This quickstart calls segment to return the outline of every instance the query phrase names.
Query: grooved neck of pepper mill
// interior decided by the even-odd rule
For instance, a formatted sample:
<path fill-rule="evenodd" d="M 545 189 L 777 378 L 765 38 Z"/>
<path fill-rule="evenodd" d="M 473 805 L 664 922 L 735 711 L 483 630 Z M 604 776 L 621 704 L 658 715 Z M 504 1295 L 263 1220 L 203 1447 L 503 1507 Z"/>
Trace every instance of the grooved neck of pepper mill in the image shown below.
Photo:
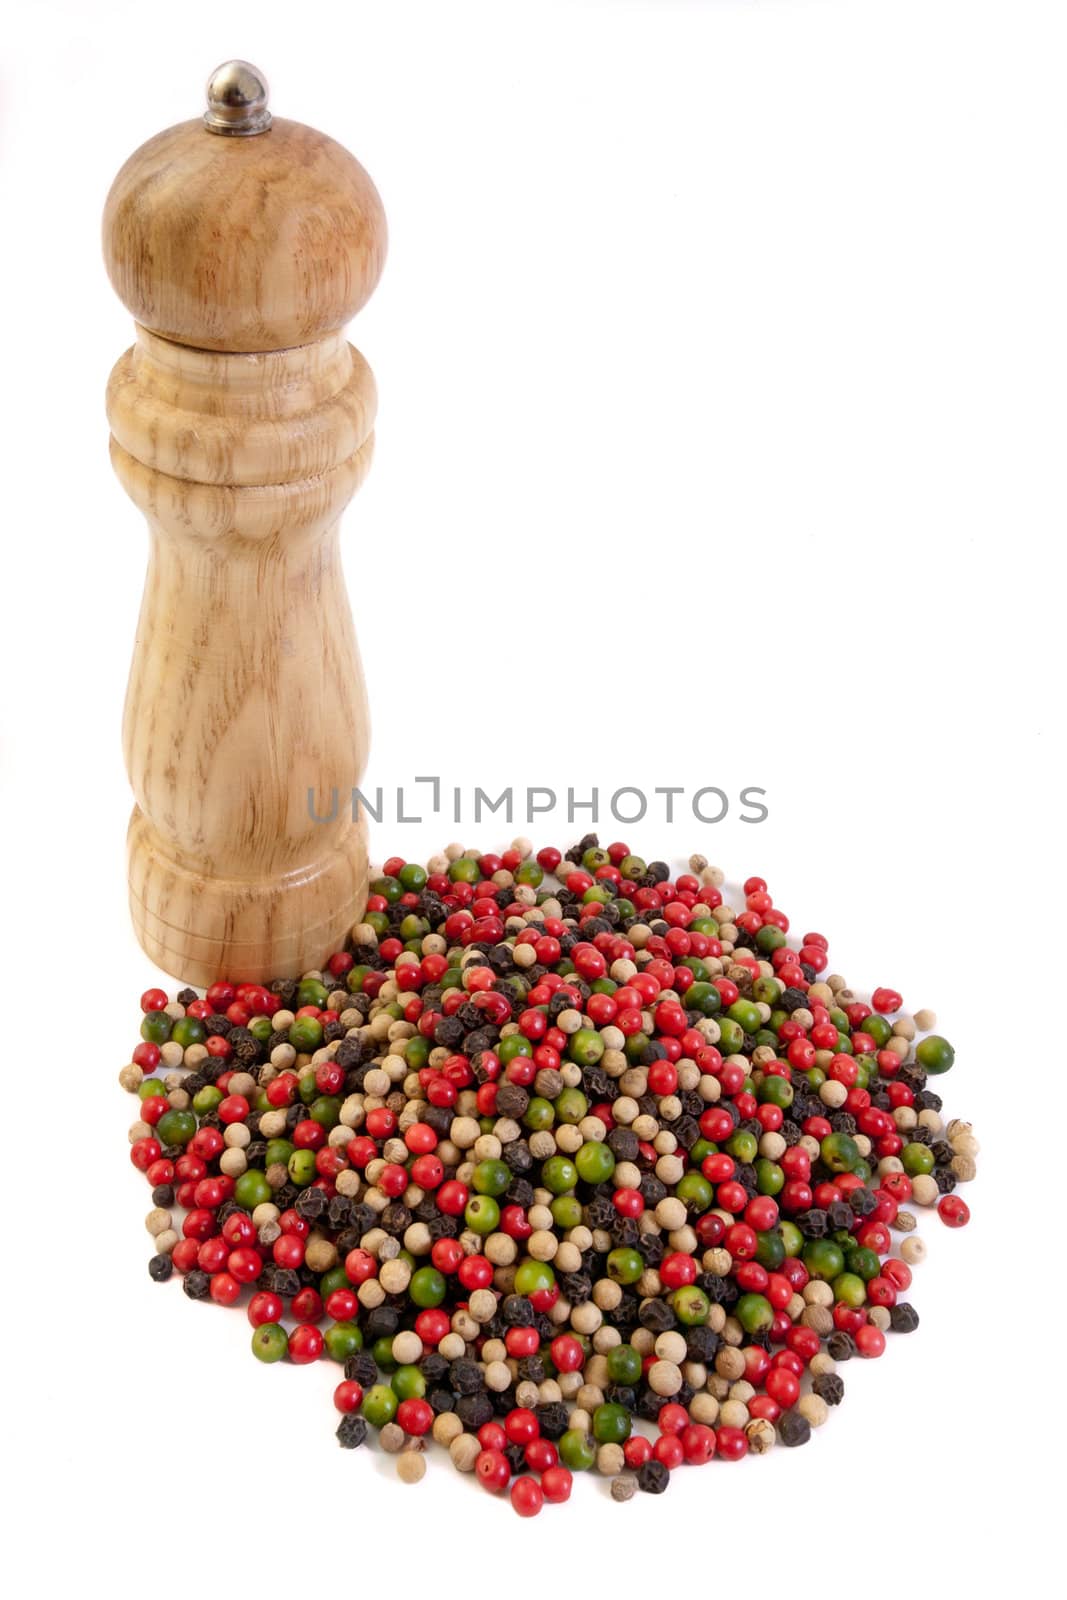
<path fill-rule="evenodd" d="M 206 129 L 212 133 L 231 136 L 247 137 L 267 131 L 271 125 L 272 118 L 267 106 L 269 90 L 265 76 L 248 61 L 234 59 L 218 65 L 209 78 L 206 86 L 207 106 L 203 119 Z"/>

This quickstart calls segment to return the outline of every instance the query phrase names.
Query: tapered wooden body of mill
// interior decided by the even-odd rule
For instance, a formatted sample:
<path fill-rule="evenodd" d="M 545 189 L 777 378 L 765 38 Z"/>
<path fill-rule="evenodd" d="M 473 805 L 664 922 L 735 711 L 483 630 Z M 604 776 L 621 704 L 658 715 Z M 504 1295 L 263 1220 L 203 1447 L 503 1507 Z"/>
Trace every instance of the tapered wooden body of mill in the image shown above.
<path fill-rule="evenodd" d="M 158 133 L 126 161 L 107 198 L 103 226 L 104 257 L 113 286 L 136 321 L 136 342 L 112 371 L 107 400 L 113 467 L 149 523 L 149 564 L 124 714 L 125 759 L 136 801 L 128 836 L 129 896 L 136 936 L 157 966 L 189 983 L 295 975 L 317 966 L 341 943 L 366 902 L 365 836 L 344 801 L 363 776 L 368 728 L 363 681 L 338 550 L 338 520 L 370 464 L 376 401 L 372 372 L 340 331 L 371 295 L 382 269 L 386 242 L 385 216 L 372 180 L 349 153 L 322 133 L 268 114 L 265 82 L 247 63 L 231 62 L 209 81 L 207 115 Z M 329 810 L 333 789 L 343 798 L 330 821 L 315 820 Z"/>

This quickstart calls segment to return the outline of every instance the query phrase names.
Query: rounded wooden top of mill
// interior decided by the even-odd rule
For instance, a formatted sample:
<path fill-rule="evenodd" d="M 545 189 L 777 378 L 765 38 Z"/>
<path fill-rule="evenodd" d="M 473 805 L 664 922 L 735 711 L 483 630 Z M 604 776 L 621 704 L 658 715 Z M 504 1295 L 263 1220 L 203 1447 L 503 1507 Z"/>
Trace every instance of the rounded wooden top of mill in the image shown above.
<path fill-rule="evenodd" d="M 270 351 L 307 343 L 343 327 L 366 302 L 380 279 L 388 233 L 381 201 L 369 175 L 348 151 L 325 135 L 302 124 L 271 116 L 266 109 L 266 83 L 246 62 L 232 62 L 216 70 L 209 81 L 207 115 L 158 133 L 131 156 L 113 182 L 103 213 L 103 245 L 106 267 L 114 288 L 136 321 L 159 335 L 185 345 L 230 352 Z"/>

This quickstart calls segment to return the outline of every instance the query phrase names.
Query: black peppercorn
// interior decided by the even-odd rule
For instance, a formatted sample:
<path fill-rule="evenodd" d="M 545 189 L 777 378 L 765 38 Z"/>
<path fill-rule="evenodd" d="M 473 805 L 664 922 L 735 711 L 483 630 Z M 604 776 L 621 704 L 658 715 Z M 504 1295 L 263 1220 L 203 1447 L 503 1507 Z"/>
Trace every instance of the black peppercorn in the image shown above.
<path fill-rule="evenodd" d="M 344 1364 L 344 1377 L 350 1381 L 356 1381 L 365 1389 L 371 1387 L 377 1380 L 377 1366 L 373 1356 L 369 1351 L 360 1351 L 347 1358 Z"/>
<path fill-rule="evenodd" d="M 347 1449 L 357 1448 L 364 1443 L 367 1433 L 367 1424 L 364 1418 L 356 1411 L 343 1417 L 336 1430 L 336 1436 L 340 1445 Z"/>
<path fill-rule="evenodd" d="M 782 1443 L 788 1447 L 795 1447 L 807 1443 L 811 1436 L 811 1428 L 807 1419 L 798 1411 L 790 1409 L 783 1413 L 777 1424 L 779 1437 Z"/>
<path fill-rule="evenodd" d="M 638 1486 L 641 1491 L 657 1495 L 663 1493 L 668 1486 L 670 1477 L 669 1469 L 661 1462 L 653 1458 L 645 1463 L 638 1471 L 637 1478 Z"/>

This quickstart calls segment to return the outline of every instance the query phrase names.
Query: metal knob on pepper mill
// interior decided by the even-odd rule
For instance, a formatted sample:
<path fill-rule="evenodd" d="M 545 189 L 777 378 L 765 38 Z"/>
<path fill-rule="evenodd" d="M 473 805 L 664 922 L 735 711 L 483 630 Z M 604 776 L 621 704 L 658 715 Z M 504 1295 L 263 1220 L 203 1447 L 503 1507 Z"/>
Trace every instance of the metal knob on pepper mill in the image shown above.
<path fill-rule="evenodd" d="M 386 248 L 386 225 L 379 194 L 359 162 L 325 134 L 269 114 L 265 79 L 248 63 L 235 60 L 211 74 L 206 114 L 158 133 L 132 155 L 114 181 L 105 206 L 102 246 L 111 283 L 136 322 L 136 342 L 115 367 L 106 393 L 113 465 L 122 485 L 149 521 L 149 562 L 124 714 L 124 757 L 136 801 L 128 833 L 129 900 L 137 938 L 156 965 L 191 984 L 223 977 L 260 981 L 317 968 L 362 914 L 367 892 L 366 836 L 349 803 L 365 767 L 368 733 L 365 691 L 339 553 L 338 518 L 370 466 L 376 405 L 374 376 L 341 332 L 378 284 Z"/>

